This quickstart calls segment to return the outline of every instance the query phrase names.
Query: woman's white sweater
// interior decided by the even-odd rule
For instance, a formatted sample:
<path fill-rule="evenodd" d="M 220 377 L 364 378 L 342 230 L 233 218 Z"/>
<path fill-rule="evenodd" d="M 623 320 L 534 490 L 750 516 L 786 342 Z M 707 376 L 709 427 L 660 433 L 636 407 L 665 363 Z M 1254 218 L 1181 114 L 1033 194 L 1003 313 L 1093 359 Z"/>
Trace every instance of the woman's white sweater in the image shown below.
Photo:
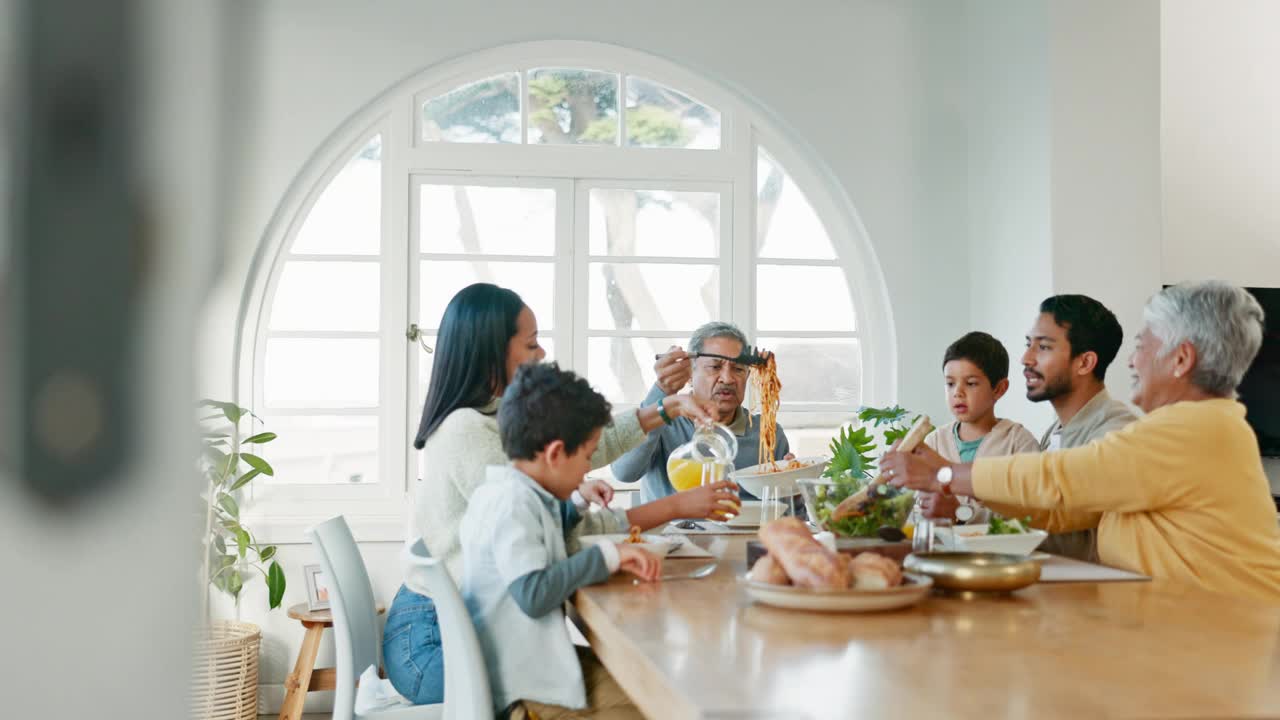
<path fill-rule="evenodd" d="M 433 557 L 442 558 L 452 578 L 461 579 L 461 556 L 459 527 L 472 493 L 485 479 L 487 466 L 508 464 L 509 460 L 503 450 L 497 422 L 498 398 L 483 408 L 457 410 L 448 415 L 426 442 L 421 454 L 420 474 L 415 493 L 415 528 Z M 628 410 L 614 417 L 612 425 L 605 428 L 592 461 L 592 468 L 602 467 L 641 443 L 645 437 L 635 410 Z"/>

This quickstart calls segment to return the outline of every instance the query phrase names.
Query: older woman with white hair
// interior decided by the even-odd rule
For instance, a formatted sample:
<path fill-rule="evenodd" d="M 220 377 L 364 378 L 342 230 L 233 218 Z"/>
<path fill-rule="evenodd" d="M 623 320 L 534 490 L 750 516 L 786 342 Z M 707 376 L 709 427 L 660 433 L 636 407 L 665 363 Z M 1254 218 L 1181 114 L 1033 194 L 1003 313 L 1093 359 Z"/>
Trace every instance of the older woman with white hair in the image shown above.
<path fill-rule="evenodd" d="M 895 486 L 976 497 L 996 511 L 1033 510 L 1033 525 L 1058 533 L 1097 525 L 1098 554 L 1104 563 L 1161 578 L 1191 583 L 1211 590 L 1280 603 L 1280 531 L 1254 433 L 1246 422 L 1244 407 L 1235 400 L 1235 390 L 1262 343 L 1263 310 L 1246 291 L 1218 281 L 1171 286 L 1151 298 L 1144 311 L 1145 324 L 1129 363 L 1134 375 L 1134 402 L 1147 413 L 1143 418 L 1088 445 L 1063 451 L 978 460 L 970 465 L 951 464 L 927 449 L 885 455 L 880 467 Z"/>

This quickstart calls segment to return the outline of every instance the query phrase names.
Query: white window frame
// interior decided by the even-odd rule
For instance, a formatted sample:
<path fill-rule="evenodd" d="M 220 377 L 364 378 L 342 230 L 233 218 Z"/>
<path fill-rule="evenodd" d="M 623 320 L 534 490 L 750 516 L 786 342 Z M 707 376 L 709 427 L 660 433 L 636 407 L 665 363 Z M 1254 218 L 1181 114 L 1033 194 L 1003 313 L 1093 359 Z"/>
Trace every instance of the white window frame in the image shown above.
<path fill-rule="evenodd" d="M 639 52 L 600 43 L 556 41 L 514 44 L 433 67 L 383 93 L 336 132 L 298 174 L 266 228 L 245 289 L 237 322 L 235 384 L 241 404 L 261 399 L 261 355 L 274 289 L 294 238 L 314 202 L 351 157 L 375 134 L 382 134 L 381 312 L 380 317 L 379 488 L 346 488 L 325 484 L 264 485 L 246 511 L 266 542 L 305 542 L 304 529 L 336 512 L 347 515 L 359 541 L 403 540 L 413 511 L 410 496 L 417 473 L 417 453 L 411 445 L 421 407 L 410 407 L 411 387 L 417 383 L 418 345 L 405 340 L 404 329 L 417 319 L 417 259 L 413 192 L 416 177 L 455 178 L 458 183 L 526 178 L 540 183 L 566 180 L 574 196 L 565 212 L 557 205 L 557 269 L 570 262 L 575 283 L 584 280 L 588 265 L 585 191 L 588 186 L 670 190 L 715 188 L 722 193 L 721 313 L 755 337 L 756 149 L 761 145 L 782 165 L 821 219 L 835 248 L 837 260 L 765 260 L 769 263 L 841 266 L 848 281 L 859 326 L 852 332 L 775 333 L 787 337 L 858 337 L 862 356 L 862 399 L 866 404 L 890 403 L 896 394 L 896 342 L 887 291 L 873 248 L 851 203 L 819 157 L 773 120 L 772 114 L 667 61 Z M 523 95 L 526 69 L 545 66 L 596 69 L 620 73 L 620 108 L 625 114 L 625 77 L 633 74 L 668 86 L 720 111 L 720 149 L 677 149 L 592 146 L 439 143 L 422 141 L 419 124 L 422 102 L 465 84 L 504 72 L 519 71 Z M 579 367 L 585 362 L 586 308 L 573 306 L 572 288 L 557 288 L 555 330 L 557 358 Z M 791 427 L 829 426 L 849 420 L 853 409 L 824 403 L 783 403 L 782 416 Z M 575 252 L 567 255 L 558 244 L 572 237 Z M 664 262 L 691 263 L 691 258 L 666 258 Z M 620 137 L 625 131 L 625 115 L 619 115 Z"/>

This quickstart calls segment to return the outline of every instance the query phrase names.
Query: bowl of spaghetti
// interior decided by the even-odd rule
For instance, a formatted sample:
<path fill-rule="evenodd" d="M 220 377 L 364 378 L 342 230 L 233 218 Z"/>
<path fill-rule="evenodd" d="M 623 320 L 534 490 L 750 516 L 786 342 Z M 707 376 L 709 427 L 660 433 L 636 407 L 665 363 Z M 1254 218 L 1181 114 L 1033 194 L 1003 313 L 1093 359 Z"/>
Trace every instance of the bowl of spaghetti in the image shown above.
<path fill-rule="evenodd" d="M 817 478 L 821 476 L 826 467 L 828 459 L 824 456 L 804 456 L 789 460 L 778 460 L 736 470 L 733 477 L 741 488 L 759 498 L 764 486 L 779 486 L 785 489 L 790 489 L 792 495 L 801 493 L 798 480 Z"/>

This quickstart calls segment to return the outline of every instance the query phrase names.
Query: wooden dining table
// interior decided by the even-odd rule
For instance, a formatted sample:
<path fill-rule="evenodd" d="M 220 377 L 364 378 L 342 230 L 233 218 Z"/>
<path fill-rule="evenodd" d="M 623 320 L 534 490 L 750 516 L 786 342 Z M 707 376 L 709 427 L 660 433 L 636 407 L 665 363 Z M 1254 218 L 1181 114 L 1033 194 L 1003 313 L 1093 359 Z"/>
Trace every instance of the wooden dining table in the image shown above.
<path fill-rule="evenodd" d="M 716 571 L 707 578 L 635 585 L 627 574 L 578 591 L 574 600 L 575 620 L 598 656 L 646 717 L 676 720 L 702 718 L 784 719 L 926 718 L 1280 718 L 1280 608 L 1172 582 L 1041 583 L 1008 595 L 963 598 L 934 594 L 913 608 L 875 613 L 821 613 L 779 609 L 751 602 L 743 586 L 747 536 L 698 536 L 691 540 L 720 558 Z M 668 559 L 664 572 L 695 568 L 708 560 Z"/>

